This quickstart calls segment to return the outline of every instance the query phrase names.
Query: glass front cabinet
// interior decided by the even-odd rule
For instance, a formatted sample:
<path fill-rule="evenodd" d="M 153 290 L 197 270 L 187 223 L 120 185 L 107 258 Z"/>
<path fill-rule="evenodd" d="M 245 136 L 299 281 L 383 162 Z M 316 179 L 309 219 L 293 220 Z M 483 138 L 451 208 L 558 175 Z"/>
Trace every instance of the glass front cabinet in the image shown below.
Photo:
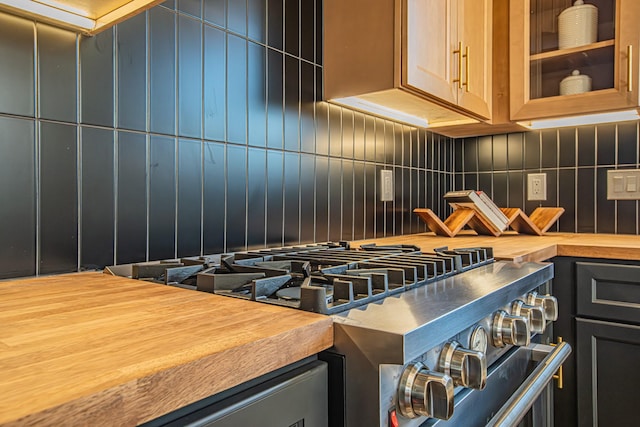
<path fill-rule="evenodd" d="M 633 108 L 639 106 L 640 12 L 640 0 L 510 0 L 510 107 L 511 119 L 518 121 L 551 117 L 578 115 Z"/>

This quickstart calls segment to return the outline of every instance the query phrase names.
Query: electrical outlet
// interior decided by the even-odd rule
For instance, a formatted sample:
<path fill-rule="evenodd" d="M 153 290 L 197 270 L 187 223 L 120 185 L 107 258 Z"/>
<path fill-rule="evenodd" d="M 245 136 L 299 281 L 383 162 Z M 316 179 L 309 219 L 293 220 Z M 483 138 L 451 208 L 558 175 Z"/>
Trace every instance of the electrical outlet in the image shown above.
<path fill-rule="evenodd" d="M 616 170 L 607 170 L 607 200 L 640 200 L 640 170 L 628 169 L 620 169 Z"/>
<path fill-rule="evenodd" d="M 380 170 L 380 201 L 393 201 L 393 192 L 394 194 L 393 185 L 393 170 Z"/>
<path fill-rule="evenodd" d="M 547 199 L 546 173 L 540 173 L 536 174 L 527 174 L 527 201 L 543 201 Z"/>

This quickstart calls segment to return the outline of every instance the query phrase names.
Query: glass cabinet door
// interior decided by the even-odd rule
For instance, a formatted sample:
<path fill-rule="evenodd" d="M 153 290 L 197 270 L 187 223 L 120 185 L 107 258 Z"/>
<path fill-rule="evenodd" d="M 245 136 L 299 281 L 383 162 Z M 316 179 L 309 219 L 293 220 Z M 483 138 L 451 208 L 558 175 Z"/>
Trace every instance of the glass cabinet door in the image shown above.
<path fill-rule="evenodd" d="M 511 71 L 511 119 L 516 120 L 573 115 L 617 110 L 638 106 L 638 46 L 637 20 L 640 14 L 640 0 L 510 0 Z"/>

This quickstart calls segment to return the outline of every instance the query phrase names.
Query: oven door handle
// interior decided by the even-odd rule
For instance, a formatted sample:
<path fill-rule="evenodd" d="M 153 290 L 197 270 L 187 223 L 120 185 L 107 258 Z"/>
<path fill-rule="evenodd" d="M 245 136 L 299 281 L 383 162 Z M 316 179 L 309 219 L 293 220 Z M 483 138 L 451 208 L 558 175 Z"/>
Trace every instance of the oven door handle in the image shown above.
<path fill-rule="evenodd" d="M 512 396 L 502 407 L 489 422 L 486 426 L 507 427 L 516 426 L 526 414 L 538 397 L 546 387 L 571 352 L 571 348 L 569 344 L 563 342 L 554 347 L 539 344 L 532 347 L 533 352 L 542 352 L 547 354 L 541 362 L 520 386 Z"/>

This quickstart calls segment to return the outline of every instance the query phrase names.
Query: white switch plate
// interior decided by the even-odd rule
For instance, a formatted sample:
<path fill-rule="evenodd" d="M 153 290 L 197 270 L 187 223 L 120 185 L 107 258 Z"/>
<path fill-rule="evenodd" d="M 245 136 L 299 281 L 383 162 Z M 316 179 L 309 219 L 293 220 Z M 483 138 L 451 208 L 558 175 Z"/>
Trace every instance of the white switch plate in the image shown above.
<path fill-rule="evenodd" d="M 393 170 L 380 170 L 380 201 L 393 201 L 393 192 L 394 194 L 393 185 Z"/>
<path fill-rule="evenodd" d="M 527 201 L 543 201 L 547 199 L 546 173 L 539 173 L 535 174 L 527 174 Z"/>
<path fill-rule="evenodd" d="M 607 170 L 607 200 L 640 200 L 640 170 L 634 169 L 620 169 L 616 170 Z"/>

